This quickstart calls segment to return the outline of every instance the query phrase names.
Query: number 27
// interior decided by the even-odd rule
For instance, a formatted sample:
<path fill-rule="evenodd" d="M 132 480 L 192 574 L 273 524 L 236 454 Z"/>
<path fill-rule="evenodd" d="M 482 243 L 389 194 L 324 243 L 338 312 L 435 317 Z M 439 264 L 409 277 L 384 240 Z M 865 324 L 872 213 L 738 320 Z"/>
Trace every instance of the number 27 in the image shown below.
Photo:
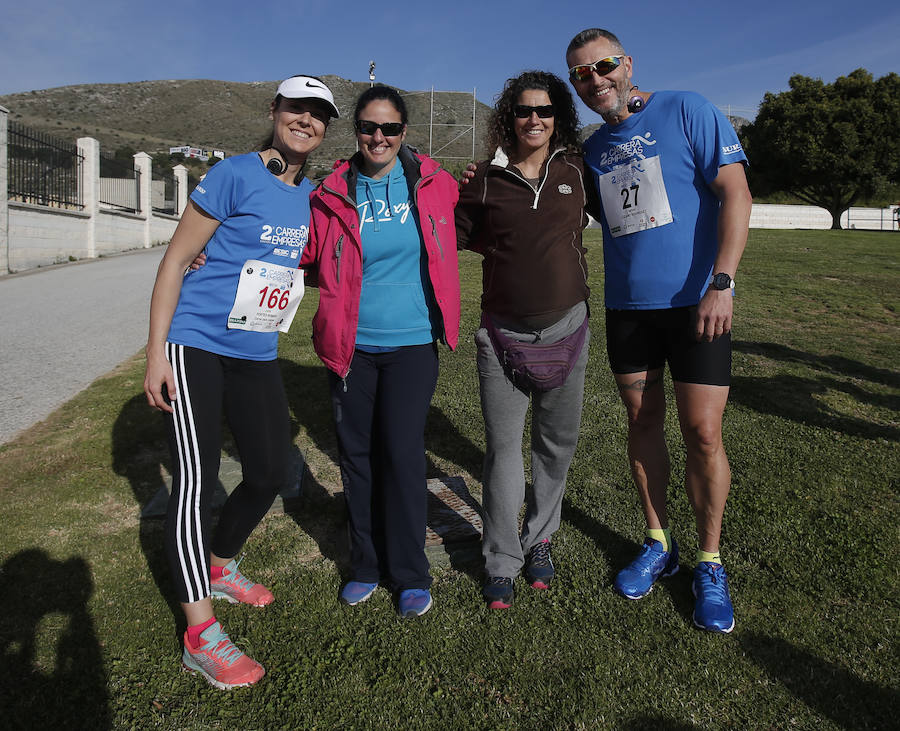
<path fill-rule="evenodd" d="M 622 205 L 623 210 L 638 205 L 638 194 L 639 184 L 633 184 L 628 188 L 621 189 L 620 194 L 624 196 L 623 207 Z M 629 189 L 634 191 L 633 202 L 630 201 Z"/>

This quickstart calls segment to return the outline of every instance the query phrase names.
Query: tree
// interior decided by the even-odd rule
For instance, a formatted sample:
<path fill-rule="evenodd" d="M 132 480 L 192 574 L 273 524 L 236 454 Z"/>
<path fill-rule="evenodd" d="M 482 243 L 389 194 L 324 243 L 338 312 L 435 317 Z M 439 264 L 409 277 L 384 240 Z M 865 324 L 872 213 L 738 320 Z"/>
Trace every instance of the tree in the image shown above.
<path fill-rule="evenodd" d="M 133 164 L 133 157 L 137 150 L 127 146 L 116 148 L 114 155 L 115 160 L 123 164 L 130 166 Z"/>
<path fill-rule="evenodd" d="M 155 170 L 168 171 L 172 168 L 172 164 L 170 156 L 167 152 L 157 152 L 151 157 L 152 165 Z"/>
<path fill-rule="evenodd" d="M 751 164 L 748 170 L 752 192 L 762 195 L 785 191 L 813 205 L 821 206 L 832 214 L 832 229 L 840 229 L 840 215 L 855 201 L 881 194 L 889 185 L 900 183 L 900 75 L 892 72 L 876 80 L 864 69 L 857 69 L 845 77 L 839 77 L 832 84 L 800 75 L 792 76 L 789 81 L 790 90 L 776 94 L 766 93 L 755 121 L 742 130 L 741 138 Z"/>

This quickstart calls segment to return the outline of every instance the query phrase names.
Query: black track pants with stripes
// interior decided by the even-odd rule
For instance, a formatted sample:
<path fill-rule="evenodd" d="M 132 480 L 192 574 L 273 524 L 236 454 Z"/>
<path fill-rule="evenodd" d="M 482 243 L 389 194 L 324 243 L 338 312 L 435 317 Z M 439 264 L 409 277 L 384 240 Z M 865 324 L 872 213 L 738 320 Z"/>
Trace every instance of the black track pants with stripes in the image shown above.
<path fill-rule="evenodd" d="M 178 598 L 182 602 L 194 602 L 209 596 L 209 553 L 228 559 L 237 554 L 252 531 L 271 506 L 276 496 L 290 482 L 290 434 L 288 405 L 277 361 L 254 361 L 221 356 L 199 349 L 167 343 L 167 356 L 173 367 L 177 397 L 172 403 L 175 412 L 168 417 L 173 483 L 168 508 L 165 535 L 166 550 Z M 242 481 L 231 494 L 223 507 L 214 537 L 211 533 L 212 498 L 217 485 L 221 450 L 223 410 L 236 444 L 242 467 Z"/>

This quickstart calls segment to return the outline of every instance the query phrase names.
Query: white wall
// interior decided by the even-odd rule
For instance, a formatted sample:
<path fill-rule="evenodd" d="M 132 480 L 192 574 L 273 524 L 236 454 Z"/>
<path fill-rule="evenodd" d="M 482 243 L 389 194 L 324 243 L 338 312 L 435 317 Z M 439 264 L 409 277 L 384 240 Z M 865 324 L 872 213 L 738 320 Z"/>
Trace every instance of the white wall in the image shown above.
<path fill-rule="evenodd" d="M 801 229 L 831 229 L 832 217 L 824 208 L 806 205 L 766 204 L 754 204 L 750 222 L 750 228 Z M 857 207 L 851 207 L 841 215 L 841 228 L 873 230 L 898 230 L 895 211 L 897 207 L 893 206 L 884 209 Z"/>
<path fill-rule="evenodd" d="M 761 204 L 753 203 L 749 228 L 768 229 L 831 229 L 832 217 L 825 209 L 815 206 L 779 204 Z M 873 230 L 888 230 L 899 231 L 896 217 L 897 205 L 885 209 L 852 207 L 841 215 L 841 226 L 846 229 Z M 599 228 L 600 224 L 592 219 L 589 228 Z"/>
<path fill-rule="evenodd" d="M 8 230 L 8 271 L 14 272 L 69 260 L 69 256 L 76 258 L 85 258 L 90 256 L 88 241 L 89 214 L 9 201 L 8 208 L 9 223 Z"/>
<path fill-rule="evenodd" d="M 9 201 L 8 261 L 7 272 L 14 272 L 69 261 L 71 256 L 75 259 L 93 258 L 168 242 L 178 223 L 178 217 L 154 213 L 149 222 L 149 241 L 145 240 L 147 231 L 146 216 L 102 211 L 97 212 L 93 228 L 94 237 L 93 246 L 89 246 L 88 235 L 90 216 L 81 212 L 67 211 Z"/>
<path fill-rule="evenodd" d="M 143 171 L 141 178 L 141 209 L 136 213 L 112 211 L 98 202 L 104 181 L 99 178 L 99 143 L 91 138 L 78 139 L 79 150 L 85 157 L 83 168 L 84 179 L 79 182 L 85 210 L 79 211 L 8 201 L 7 172 L 7 110 L 0 106 L 0 275 L 77 259 L 92 258 L 168 242 L 178 224 L 178 216 L 154 213 L 150 204 L 161 202 L 164 195 L 162 181 L 151 181 L 150 157 L 144 153 L 135 154 L 135 167 Z M 181 211 L 186 200 L 187 175 L 184 166 L 178 166 L 175 172 L 179 185 Z"/>

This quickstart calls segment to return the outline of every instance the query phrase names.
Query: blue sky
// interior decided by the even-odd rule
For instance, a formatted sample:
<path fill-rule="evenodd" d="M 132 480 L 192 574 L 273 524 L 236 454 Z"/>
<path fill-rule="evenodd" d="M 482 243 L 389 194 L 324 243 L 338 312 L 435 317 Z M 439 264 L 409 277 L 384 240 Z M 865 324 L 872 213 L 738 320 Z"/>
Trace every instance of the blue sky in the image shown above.
<path fill-rule="evenodd" d="M 741 116 L 752 117 L 765 92 L 785 90 L 793 73 L 830 80 L 863 66 L 877 77 L 900 68 L 900 3 L 892 1 L 795 3 L 790 0 L 749 2 L 659 2 L 575 3 L 522 0 L 510 2 L 455 0 L 433 3 L 337 0 L 287 2 L 221 0 L 213 2 L 159 0 L 153 3 L 124 3 L 119 0 L 50 1 L 7 3 L 0 29 L 0 94 L 76 84 L 186 78 L 207 78 L 240 81 L 276 80 L 296 73 L 335 74 L 355 81 L 366 80 L 369 60 L 376 60 L 378 80 L 404 89 L 473 90 L 481 101 L 491 104 L 507 78 L 532 67 L 565 75 L 564 50 L 572 35 L 587 27 L 604 27 L 616 33 L 635 60 L 634 81 L 643 89 L 692 89 Z M 584 123 L 597 121 L 593 114 L 579 106 Z"/>

